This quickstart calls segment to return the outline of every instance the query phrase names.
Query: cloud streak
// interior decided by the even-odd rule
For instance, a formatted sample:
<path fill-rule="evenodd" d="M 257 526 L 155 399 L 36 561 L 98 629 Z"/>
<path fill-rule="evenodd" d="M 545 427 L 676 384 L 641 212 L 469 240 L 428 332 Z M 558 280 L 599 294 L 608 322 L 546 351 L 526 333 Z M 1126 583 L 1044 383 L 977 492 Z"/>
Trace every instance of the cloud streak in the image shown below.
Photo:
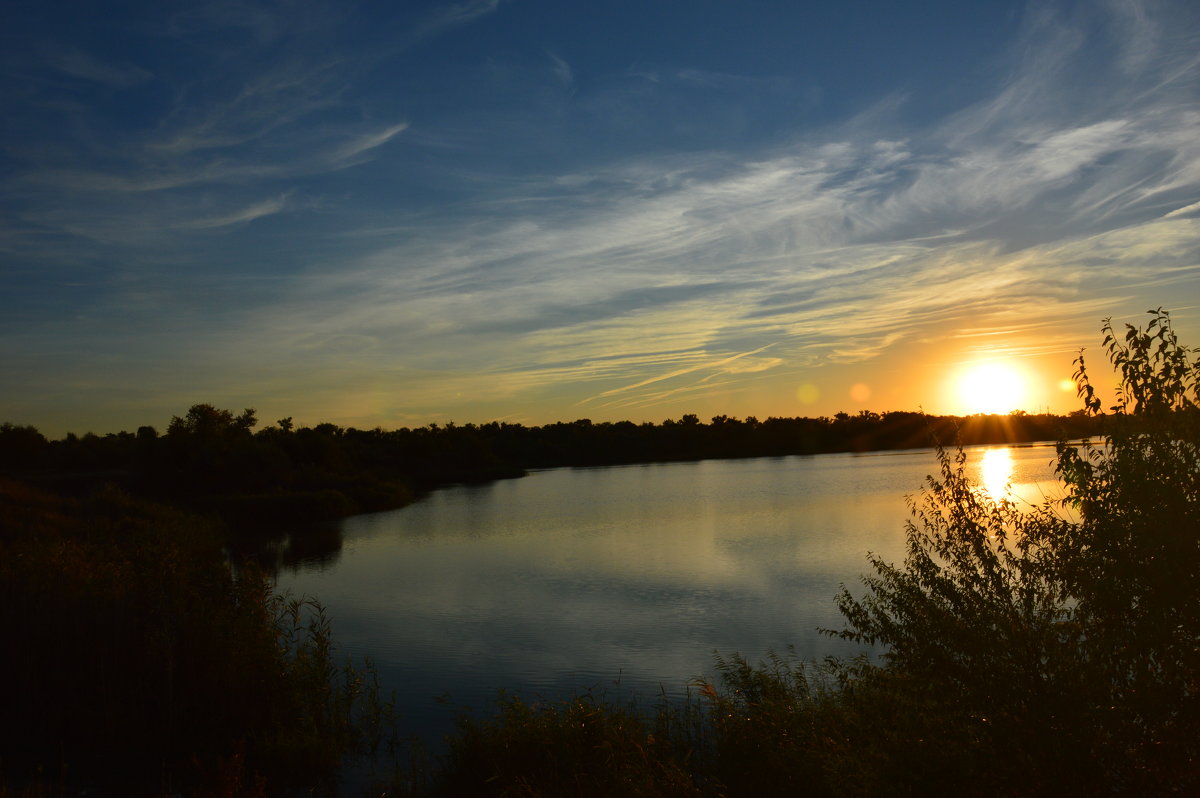
<path fill-rule="evenodd" d="M 348 164 L 357 160 L 360 156 L 386 144 L 409 127 L 408 123 L 399 123 L 371 133 L 363 135 L 337 148 L 331 155 L 330 161 L 337 164 Z"/>
<path fill-rule="evenodd" d="M 211 229 L 244 223 L 282 212 L 286 206 L 287 196 L 283 195 L 265 200 L 229 214 L 194 220 L 188 223 L 187 226 L 199 229 Z"/>
<path fill-rule="evenodd" d="M 53 51 L 47 57 L 48 62 L 59 71 L 69 76 L 101 84 L 116 89 L 128 89 L 148 81 L 153 77 L 151 72 L 135 65 L 107 63 L 79 50 L 64 48 Z"/>
<path fill-rule="evenodd" d="M 648 378 L 632 384 L 608 390 L 588 399 L 582 400 L 580 404 L 641 388 L 656 383 L 702 370 L 720 370 L 739 360 L 748 356 L 752 356 L 768 349 L 772 345 L 768 344 L 757 349 L 723 358 L 719 360 L 691 366 Z M 731 371 L 737 371 L 734 369 L 727 369 Z"/>

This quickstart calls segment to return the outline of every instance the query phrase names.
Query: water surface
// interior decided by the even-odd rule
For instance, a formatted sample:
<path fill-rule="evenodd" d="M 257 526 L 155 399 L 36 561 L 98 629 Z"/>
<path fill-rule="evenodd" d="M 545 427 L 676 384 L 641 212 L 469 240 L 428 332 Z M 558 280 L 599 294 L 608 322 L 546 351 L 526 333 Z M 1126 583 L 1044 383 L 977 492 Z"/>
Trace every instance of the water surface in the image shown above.
<path fill-rule="evenodd" d="M 435 699 L 442 695 L 458 706 L 485 707 L 501 688 L 529 696 L 557 697 L 591 687 L 619 697 L 680 695 L 694 677 L 712 677 L 714 652 L 743 654 L 754 660 L 792 646 L 802 657 L 854 654 L 858 648 L 816 632 L 818 628 L 841 628 L 834 597 L 843 582 L 855 589 L 869 550 L 897 563 L 903 559 L 906 500 L 938 466 L 931 450 L 848 454 L 547 470 L 519 479 L 441 489 L 412 506 L 345 520 L 340 557 L 280 576 L 279 588 L 320 598 L 333 616 L 336 642 L 350 655 L 371 657 L 387 689 L 394 689 L 412 731 L 440 734 L 450 728 L 451 711 Z M 989 491 L 999 493 L 1007 481 L 1031 502 L 1058 490 L 1052 474 L 1053 447 L 985 447 L 970 452 L 970 467 Z"/>

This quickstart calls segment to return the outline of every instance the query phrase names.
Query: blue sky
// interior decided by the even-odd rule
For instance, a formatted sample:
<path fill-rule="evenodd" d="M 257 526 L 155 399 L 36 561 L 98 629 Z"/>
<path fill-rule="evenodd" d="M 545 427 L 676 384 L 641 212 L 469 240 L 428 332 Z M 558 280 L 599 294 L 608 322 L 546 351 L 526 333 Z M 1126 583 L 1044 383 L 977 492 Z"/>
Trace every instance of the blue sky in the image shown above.
<path fill-rule="evenodd" d="M 1058 386 L 1079 346 L 1097 347 L 1100 318 L 1134 320 L 1147 307 L 1170 307 L 1185 343 L 1200 344 L 1200 12 L 1195 2 L 966 3 L 600 2 L 468 1 L 453 3 L 22 3 L 8 10 L 3 36 L 0 147 L 0 416 L 53 434 L 160 426 L 195 402 L 258 409 L 261 418 L 391 427 L 440 421 L 658 420 L 683 414 L 814 415 L 861 409 L 955 411 L 947 382 L 970 363 L 1002 359 L 1023 376 L 1026 409 L 1073 410 L 1078 400 Z"/>

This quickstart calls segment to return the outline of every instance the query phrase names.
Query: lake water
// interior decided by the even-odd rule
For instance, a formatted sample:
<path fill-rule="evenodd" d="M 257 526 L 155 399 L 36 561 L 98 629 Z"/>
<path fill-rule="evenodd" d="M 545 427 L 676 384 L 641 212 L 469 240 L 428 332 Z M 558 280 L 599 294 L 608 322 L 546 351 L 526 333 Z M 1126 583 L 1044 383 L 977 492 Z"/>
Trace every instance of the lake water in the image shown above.
<path fill-rule="evenodd" d="M 651 704 L 660 694 L 681 695 L 692 678 L 713 676 L 713 652 L 744 654 L 753 661 L 791 646 L 804 658 L 857 653 L 850 644 L 817 633 L 818 627 L 841 628 L 834 597 L 843 582 L 856 590 L 869 550 L 898 563 L 904 555 L 905 496 L 919 491 L 926 475 L 938 469 L 932 450 L 544 470 L 520 479 L 442 489 L 406 508 L 348 519 L 342 524 L 343 544 L 338 557 L 279 575 L 279 589 L 319 598 L 333 617 L 335 640 L 346 654 L 373 660 L 386 690 L 395 690 L 407 730 L 433 740 L 451 729 L 454 707 L 486 708 L 502 688 L 529 697 L 561 697 L 589 688 L 621 700 L 636 695 Z M 988 490 L 998 492 L 1010 481 L 1020 497 L 1037 502 L 1060 491 L 1051 469 L 1055 449 L 1043 445 L 969 450 L 969 465 Z"/>

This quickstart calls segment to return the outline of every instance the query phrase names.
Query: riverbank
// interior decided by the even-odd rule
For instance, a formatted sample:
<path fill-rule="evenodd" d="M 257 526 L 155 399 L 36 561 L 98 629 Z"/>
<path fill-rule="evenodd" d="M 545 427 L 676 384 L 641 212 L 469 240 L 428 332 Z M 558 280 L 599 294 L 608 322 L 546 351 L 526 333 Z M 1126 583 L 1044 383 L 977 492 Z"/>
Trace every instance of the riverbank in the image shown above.
<path fill-rule="evenodd" d="M 1028 414 L 958 416 L 932 416 L 911 412 L 837 414 L 833 417 L 746 419 L 717 416 L 705 423 L 693 414 L 659 424 L 579 420 L 532 427 L 504 422 L 365 430 L 325 423 L 299 428 L 288 418 L 259 429 L 253 409 L 239 414 L 201 403 L 172 419 L 164 435 L 151 426 L 102 436 L 69 434 L 60 440 L 48 440 L 35 429 L 8 423 L 0 425 L 0 474 L 70 495 L 80 495 L 109 482 L 135 495 L 221 517 L 234 528 L 330 521 L 358 513 L 402 506 L 423 492 L 450 484 L 484 482 L 523 475 L 528 469 L 908 449 L 944 444 L 982 445 L 1080 438 L 1103 434 L 1104 416 Z"/>

